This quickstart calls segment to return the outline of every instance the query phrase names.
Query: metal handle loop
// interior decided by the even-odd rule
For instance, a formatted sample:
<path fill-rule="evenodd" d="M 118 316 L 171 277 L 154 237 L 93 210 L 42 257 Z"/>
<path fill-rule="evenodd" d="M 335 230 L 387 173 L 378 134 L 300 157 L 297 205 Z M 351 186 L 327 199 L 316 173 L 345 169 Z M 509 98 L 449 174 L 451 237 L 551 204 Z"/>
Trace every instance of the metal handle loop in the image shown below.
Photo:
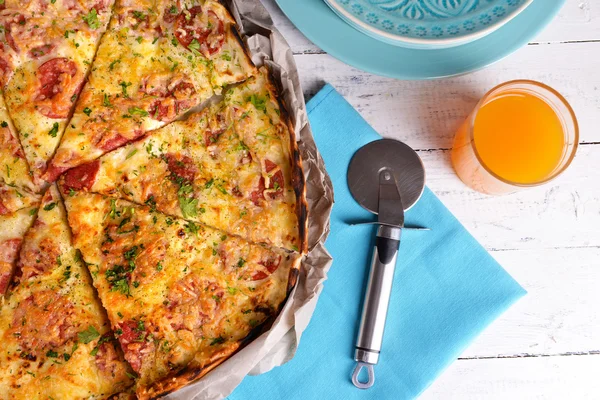
<path fill-rule="evenodd" d="M 352 382 L 354 386 L 360 389 L 367 389 L 374 385 L 375 379 L 373 367 L 374 365 L 362 362 L 357 362 L 356 366 L 352 375 Z M 367 369 L 368 375 L 368 380 L 365 382 L 360 382 L 358 378 L 361 370 L 363 367 Z"/>

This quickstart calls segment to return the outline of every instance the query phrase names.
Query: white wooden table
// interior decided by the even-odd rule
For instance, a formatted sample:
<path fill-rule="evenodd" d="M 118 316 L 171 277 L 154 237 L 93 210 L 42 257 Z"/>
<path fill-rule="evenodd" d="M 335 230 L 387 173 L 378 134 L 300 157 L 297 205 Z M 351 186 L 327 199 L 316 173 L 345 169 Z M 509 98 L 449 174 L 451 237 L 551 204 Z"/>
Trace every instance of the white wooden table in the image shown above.
<path fill-rule="evenodd" d="M 281 12 L 273 0 L 262 0 L 295 53 L 307 101 L 327 82 L 331 83 L 382 136 L 400 139 L 419 151 L 427 170 L 429 186 L 465 226 L 516 279 L 528 290 L 529 294 L 489 327 L 423 395 L 425 399 L 600 399 L 600 0 L 568 0 L 557 18 L 531 43 L 505 59 L 483 70 L 459 77 L 430 81 L 402 81 L 379 77 L 350 67 L 326 54 L 302 35 Z M 539 80 L 563 93 L 575 110 L 580 124 L 580 146 L 576 159 L 567 172 L 547 185 L 508 196 L 490 197 L 468 190 L 455 175 L 450 164 L 449 153 L 454 132 L 484 93 L 498 83 L 517 78 Z"/>

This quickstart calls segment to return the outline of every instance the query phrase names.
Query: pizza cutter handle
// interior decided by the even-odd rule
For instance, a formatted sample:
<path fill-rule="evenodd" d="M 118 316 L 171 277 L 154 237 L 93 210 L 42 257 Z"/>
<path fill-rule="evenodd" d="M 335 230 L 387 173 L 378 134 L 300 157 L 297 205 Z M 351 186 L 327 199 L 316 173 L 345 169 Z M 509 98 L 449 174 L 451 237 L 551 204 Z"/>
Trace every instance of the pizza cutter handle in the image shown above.
<path fill-rule="evenodd" d="M 374 381 L 373 365 L 377 364 L 381 350 L 385 325 L 391 293 L 395 268 L 401 236 L 401 228 L 391 226 L 381 225 L 378 229 L 364 301 L 360 326 L 356 344 L 354 360 L 358 362 L 352 380 L 356 387 L 363 389 L 371 387 Z M 367 367 L 369 379 L 365 382 L 358 381 L 358 375 L 362 367 Z"/>

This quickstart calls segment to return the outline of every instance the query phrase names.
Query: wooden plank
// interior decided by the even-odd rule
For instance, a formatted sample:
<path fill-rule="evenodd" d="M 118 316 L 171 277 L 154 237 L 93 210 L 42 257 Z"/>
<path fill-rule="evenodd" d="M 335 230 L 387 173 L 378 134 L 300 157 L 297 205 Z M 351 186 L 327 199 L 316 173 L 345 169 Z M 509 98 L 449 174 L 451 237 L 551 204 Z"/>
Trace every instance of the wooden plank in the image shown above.
<path fill-rule="evenodd" d="M 574 162 L 566 172 L 555 180 L 545 185 L 504 196 L 490 196 L 481 194 L 466 187 L 455 174 L 450 164 L 450 154 L 446 151 L 419 152 L 427 170 L 427 184 L 470 232 L 489 250 L 518 249 L 539 249 L 600 247 L 600 161 L 600 145 L 585 145 L 580 147 Z"/>
<path fill-rule="evenodd" d="M 554 21 L 535 38 L 530 42 L 535 43 L 552 43 L 572 41 L 587 41 L 600 40 L 600 2 L 593 0 L 568 0 Z M 261 0 L 271 14 L 274 21 L 290 44 L 295 53 L 322 53 L 321 49 L 308 40 L 302 33 L 298 31 L 282 12 L 277 5 L 274 0 Z"/>
<path fill-rule="evenodd" d="M 600 352 L 600 291 L 597 286 L 600 281 L 600 248 L 568 249 L 563 248 L 492 252 L 497 261 L 529 292 L 487 329 L 482 334 L 460 357 L 464 358 L 489 357 L 524 355 L 554 355 L 576 353 Z"/>
<path fill-rule="evenodd" d="M 443 399 L 448 400 L 466 400 L 483 399 L 487 400 L 548 399 L 557 399 L 598 400 L 600 392 L 600 355 L 590 355 L 586 356 L 575 356 L 481 360 L 458 360 L 422 395 L 421 400 Z"/>
<path fill-rule="evenodd" d="M 566 0 L 565 4 L 554 21 L 531 42 L 547 43 L 551 43 L 571 41 L 587 41 L 600 39 L 600 3 L 596 0 Z"/>
<path fill-rule="evenodd" d="M 457 77 L 431 81 L 403 81 L 372 75 L 353 68 L 327 55 L 297 55 L 296 59 L 305 93 L 308 99 L 321 88 L 325 82 L 331 83 L 362 115 L 377 131 L 386 136 L 393 136 L 401 139 L 418 149 L 451 148 L 455 131 L 486 91 L 499 83 L 515 79 L 530 79 L 544 82 L 562 93 L 574 109 L 579 121 L 582 142 L 600 142 L 600 75 L 597 70 L 600 63 L 600 42 L 525 47 L 507 58 L 483 70 Z"/>

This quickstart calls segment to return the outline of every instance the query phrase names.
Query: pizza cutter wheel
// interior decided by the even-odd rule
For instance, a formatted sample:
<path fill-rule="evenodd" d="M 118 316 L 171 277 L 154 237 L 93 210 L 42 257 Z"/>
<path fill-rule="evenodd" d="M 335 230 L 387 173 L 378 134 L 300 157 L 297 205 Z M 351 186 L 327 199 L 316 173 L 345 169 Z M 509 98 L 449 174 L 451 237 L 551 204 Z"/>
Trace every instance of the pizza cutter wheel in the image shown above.
<path fill-rule="evenodd" d="M 404 213 L 416 203 L 423 193 L 425 182 L 425 171 L 422 161 L 414 150 L 404 143 L 389 139 L 383 139 L 366 144 L 354 154 L 348 169 L 347 180 L 350 191 L 354 199 L 364 208 L 378 216 L 376 238 L 368 281 L 366 289 L 354 358 L 357 363 L 352 376 L 352 382 L 357 388 L 366 389 L 373 385 L 375 378 L 373 366 L 378 363 L 382 346 L 383 336 L 402 230 L 410 228 L 404 228 Z M 360 382 L 359 377 L 362 368 L 366 368 L 368 375 L 367 382 Z"/>

